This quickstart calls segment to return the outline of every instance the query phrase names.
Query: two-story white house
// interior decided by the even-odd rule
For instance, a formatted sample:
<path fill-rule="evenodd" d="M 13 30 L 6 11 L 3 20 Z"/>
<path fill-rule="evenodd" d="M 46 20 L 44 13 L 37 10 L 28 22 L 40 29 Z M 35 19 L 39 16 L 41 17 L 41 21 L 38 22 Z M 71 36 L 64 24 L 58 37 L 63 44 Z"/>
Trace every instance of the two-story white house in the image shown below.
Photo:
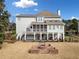
<path fill-rule="evenodd" d="M 58 10 L 57 13 L 53 14 L 55 13 L 51 13 L 47 11 L 41 12 L 37 14 L 33 15 L 29 14 L 24 15 L 26 14 L 22 14 L 16 15 L 16 30 L 17 38 L 16 36 L 17 40 L 63 40 L 64 38 L 64 25 L 65 25 L 62 21 L 61 17 L 60 16 L 60 10 Z"/>

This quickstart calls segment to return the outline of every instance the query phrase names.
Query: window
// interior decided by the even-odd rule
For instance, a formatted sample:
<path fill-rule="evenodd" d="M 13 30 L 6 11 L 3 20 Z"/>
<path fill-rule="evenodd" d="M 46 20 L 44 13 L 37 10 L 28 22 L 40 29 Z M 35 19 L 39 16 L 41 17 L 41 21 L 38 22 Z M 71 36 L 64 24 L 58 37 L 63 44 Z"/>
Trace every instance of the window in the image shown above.
<path fill-rule="evenodd" d="M 52 20 L 48 21 L 51 22 L 52 22 Z"/>
<path fill-rule="evenodd" d="M 63 29 L 63 25 L 62 26 L 61 24 L 60 29 Z"/>
<path fill-rule="evenodd" d="M 36 25 L 33 25 L 33 31 L 36 31 Z"/>
<path fill-rule="evenodd" d="M 53 25 L 53 29 L 55 29 L 55 25 Z"/>
<path fill-rule="evenodd" d="M 41 31 L 43 31 L 43 25 L 41 25 Z"/>
<path fill-rule="evenodd" d="M 39 25 L 37 25 L 37 31 L 39 31 Z"/>
<path fill-rule="evenodd" d="M 37 21 L 43 21 L 43 17 L 37 17 Z"/>
<path fill-rule="evenodd" d="M 51 25 L 49 25 L 49 29 L 51 30 Z"/>
<path fill-rule="evenodd" d="M 59 25 L 57 25 L 57 29 L 59 29 Z"/>

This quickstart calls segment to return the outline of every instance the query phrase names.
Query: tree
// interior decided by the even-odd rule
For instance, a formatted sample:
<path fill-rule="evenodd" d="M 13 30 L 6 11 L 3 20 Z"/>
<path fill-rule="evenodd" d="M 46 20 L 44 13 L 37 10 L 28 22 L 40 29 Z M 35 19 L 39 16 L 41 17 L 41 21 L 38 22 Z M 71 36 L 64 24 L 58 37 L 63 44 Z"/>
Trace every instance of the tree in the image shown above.
<path fill-rule="evenodd" d="M 1 32 L 0 36 L 1 34 L 0 38 L 2 35 L 2 37 L 0 40 L 3 41 L 1 39 L 2 39 L 4 35 L 3 35 L 6 30 L 7 30 L 9 21 L 9 16 L 10 16 L 8 12 L 5 8 L 5 3 L 4 5 L 5 0 L 0 0 L 0 34 Z"/>
<path fill-rule="evenodd" d="M 0 0 L 0 17 L 2 13 L 5 6 L 4 4 L 4 0 Z"/>
<path fill-rule="evenodd" d="M 8 12 L 5 8 L 5 3 L 4 5 L 5 0 L 0 0 L 0 28 L 1 32 L 7 30 L 8 25 L 9 21 L 9 16 L 10 16 Z"/>
<path fill-rule="evenodd" d="M 63 21 L 65 24 L 65 32 L 70 34 L 71 33 L 77 33 L 78 29 L 78 20 L 76 19 L 72 19 L 70 20 L 63 20 Z"/>
<path fill-rule="evenodd" d="M 77 31 L 78 29 L 78 23 L 77 19 L 72 19 L 72 25 L 71 26 L 73 30 Z"/>
<path fill-rule="evenodd" d="M 10 23 L 9 21 L 9 31 L 16 31 L 16 26 L 15 22 L 11 21 Z"/>
<path fill-rule="evenodd" d="M 8 30 L 9 19 L 9 15 L 7 11 L 3 11 L 3 13 L 0 19 L 0 23 L 2 28 L 0 28 L 4 31 Z"/>

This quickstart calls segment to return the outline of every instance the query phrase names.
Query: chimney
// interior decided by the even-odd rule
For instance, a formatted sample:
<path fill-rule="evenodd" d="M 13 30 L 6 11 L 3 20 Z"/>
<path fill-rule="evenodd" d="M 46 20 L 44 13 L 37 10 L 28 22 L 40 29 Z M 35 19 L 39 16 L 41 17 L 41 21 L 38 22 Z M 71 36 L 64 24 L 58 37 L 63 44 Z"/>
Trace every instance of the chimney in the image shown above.
<path fill-rule="evenodd" d="M 61 11 L 59 10 L 57 10 L 57 13 L 60 17 L 61 15 Z"/>

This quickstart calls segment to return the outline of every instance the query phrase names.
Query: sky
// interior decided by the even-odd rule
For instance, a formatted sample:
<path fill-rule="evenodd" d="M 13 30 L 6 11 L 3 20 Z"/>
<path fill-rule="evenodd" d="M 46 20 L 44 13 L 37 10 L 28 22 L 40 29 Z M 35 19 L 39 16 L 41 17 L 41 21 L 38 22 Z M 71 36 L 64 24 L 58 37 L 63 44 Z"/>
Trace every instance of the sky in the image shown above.
<path fill-rule="evenodd" d="M 48 11 L 52 13 L 56 13 L 58 9 L 61 11 L 61 18 L 65 19 L 69 19 L 73 17 L 79 18 L 79 0 L 5 0 L 5 2 L 6 8 L 11 15 L 10 20 L 10 21 L 14 21 L 15 23 L 16 14 L 36 14 L 42 11 Z"/>

